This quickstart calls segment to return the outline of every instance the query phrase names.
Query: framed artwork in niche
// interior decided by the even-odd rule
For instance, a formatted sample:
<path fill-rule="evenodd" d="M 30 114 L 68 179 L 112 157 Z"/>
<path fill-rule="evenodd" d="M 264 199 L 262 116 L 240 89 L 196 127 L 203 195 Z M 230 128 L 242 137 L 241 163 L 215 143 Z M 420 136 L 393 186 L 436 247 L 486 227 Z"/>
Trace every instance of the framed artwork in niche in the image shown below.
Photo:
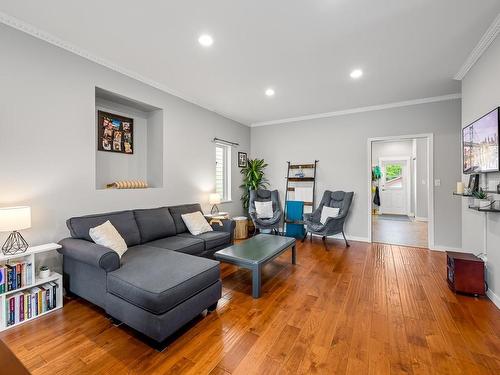
<path fill-rule="evenodd" d="M 247 166 L 247 153 L 243 152 L 238 152 L 238 167 L 243 168 Z"/>
<path fill-rule="evenodd" d="M 133 119 L 110 113 L 99 110 L 97 118 L 98 151 L 105 151 L 129 154 L 133 154 L 133 150 L 134 146 L 133 141 Z"/>

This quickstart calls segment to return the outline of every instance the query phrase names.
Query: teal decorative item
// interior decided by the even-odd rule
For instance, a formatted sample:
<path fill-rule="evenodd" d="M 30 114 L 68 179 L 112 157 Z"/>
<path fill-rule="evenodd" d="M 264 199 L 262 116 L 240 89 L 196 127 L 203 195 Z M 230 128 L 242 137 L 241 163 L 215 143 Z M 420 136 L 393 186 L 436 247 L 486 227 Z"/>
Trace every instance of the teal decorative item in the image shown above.
<path fill-rule="evenodd" d="M 289 237 L 300 238 L 300 239 L 304 237 L 305 231 L 303 222 L 304 202 L 302 201 L 286 201 L 286 236 Z"/>

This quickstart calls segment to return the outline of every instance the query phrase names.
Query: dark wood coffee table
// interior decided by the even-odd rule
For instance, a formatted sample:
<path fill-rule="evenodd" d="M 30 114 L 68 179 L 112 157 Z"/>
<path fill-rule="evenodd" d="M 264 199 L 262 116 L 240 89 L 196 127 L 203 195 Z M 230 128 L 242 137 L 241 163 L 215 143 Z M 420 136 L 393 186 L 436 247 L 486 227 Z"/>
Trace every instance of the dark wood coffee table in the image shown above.
<path fill-rule="evenodd" d="M 295 238 L 265 234 L 260 234 L 249 239 L 218 251 L 214 254 L 216 259 L 228 263 L 234 264 L 240 267 L 252 270 L 252 292 L 253 298 L 259 298 L 261 295 L 261 271 L 263 266 L 278 256 L 291 247 L 292 253 L 292 264 L 296 264 L 296 242 Z"/>

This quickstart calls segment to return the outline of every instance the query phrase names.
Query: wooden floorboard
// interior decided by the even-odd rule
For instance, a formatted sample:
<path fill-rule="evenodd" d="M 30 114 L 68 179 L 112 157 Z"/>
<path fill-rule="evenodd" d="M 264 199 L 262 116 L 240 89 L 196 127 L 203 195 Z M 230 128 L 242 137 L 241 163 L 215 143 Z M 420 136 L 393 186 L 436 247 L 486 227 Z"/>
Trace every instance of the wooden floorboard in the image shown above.
<path fill-rule="evenodd" d="M 141 336 L 125 325 L 115 327 L 102 310 L 78 298 L 68 299 L 63 309 L 26 324 L 0 334 L 0 338 L 33 374 L 331 374 L 500 374 L 500 312 L 488 299 L 456 295 L 449 290 L 446 283 L 445 254 L 421 248 L 353 242 L 347 250 L 341 241 L 328 240 L 326 249 L 321 240 L 315 238 L 313 242 L 298 243 L 298 265 L 290 265 L 290 253 L 285 253 L 264 268 L 262 298 L 251 298 L 251 273 L 233 266 L 222 264 L 223 296 L 215 313 L 201 315 L 179 333 L 164 352 L 159 353 L 147 345 Z"/>

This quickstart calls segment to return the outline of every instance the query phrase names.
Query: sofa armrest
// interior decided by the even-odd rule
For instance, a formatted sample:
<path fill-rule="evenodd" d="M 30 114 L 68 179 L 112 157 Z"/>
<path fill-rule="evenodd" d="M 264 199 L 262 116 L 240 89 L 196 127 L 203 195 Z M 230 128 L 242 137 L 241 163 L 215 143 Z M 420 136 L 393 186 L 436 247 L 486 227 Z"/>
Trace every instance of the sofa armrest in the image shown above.
<path fill-rule="evenodd" d="M 114 271 L 120 267 L 120 258 L 116 252 L 108 248 L 86 240 L 70 238 L 65 238 L 58 243 L 63 247 L 57 251 L 65 256 L 77 261 L 102 269 L 108 272 Z"/>
<path fill-rule="evenodd" d="M 222 226 L 218 223 L 213 223 L 212 227 L 214 231 L 219 231 L 228 232 L 230 235 L 230 241 L 232 245 L 234 243 L 234 239 L 235 221 L 231 219 L 223 219 L 219 221 L 222 222 Z"/>

